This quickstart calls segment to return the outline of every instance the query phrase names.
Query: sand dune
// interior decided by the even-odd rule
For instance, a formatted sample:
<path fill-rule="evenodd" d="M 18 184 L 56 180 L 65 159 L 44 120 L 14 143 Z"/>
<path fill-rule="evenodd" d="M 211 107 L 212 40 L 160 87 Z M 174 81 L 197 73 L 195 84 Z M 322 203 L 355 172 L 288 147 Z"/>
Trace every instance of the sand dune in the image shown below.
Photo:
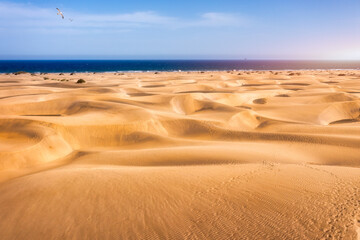
<path fill-rule="evenodd" d="M 34 75 L 0 75 L 0 239 L 360 239 L 360 71 L 315 71 L 168 73 L 125 73 L 121 75 L 111 73 L 93 74 L 86 73 Z M 87 82 L 82 84 L 75 83 L 80 78 Z"/>

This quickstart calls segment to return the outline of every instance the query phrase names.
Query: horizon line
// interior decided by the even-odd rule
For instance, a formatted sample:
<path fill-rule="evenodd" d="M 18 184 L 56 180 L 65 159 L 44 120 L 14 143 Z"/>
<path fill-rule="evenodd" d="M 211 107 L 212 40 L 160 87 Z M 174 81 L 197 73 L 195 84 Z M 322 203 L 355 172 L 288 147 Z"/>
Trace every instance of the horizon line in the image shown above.
<path fill-rule="evenodd" d="M 342 61 L 355 62 L 360 61 L 360 59 L 321 59 L 291 58 L 47 58 L 42 59 L 36 58 L 29 58 L 7 59 L 2 59 L 0 56 L 0 61 Z"/>

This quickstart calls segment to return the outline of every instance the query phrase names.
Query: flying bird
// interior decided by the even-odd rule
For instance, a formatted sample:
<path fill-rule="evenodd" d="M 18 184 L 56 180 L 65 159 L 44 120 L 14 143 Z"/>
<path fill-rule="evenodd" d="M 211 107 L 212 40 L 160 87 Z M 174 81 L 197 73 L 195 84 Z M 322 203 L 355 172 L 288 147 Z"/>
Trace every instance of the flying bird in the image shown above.
<path fill-rule="evenodd" d="M 58 12 L 57 15 L 61 15 L 62 19 L 64 19 L 64 15 L 63 14 L 60 10 L 59 8 L 56 8 Z"/>
<path fill-rule="evenodd" d="M 73 19 L 69 18 L 69 21 L 72 22 L 73 22 Z"/>

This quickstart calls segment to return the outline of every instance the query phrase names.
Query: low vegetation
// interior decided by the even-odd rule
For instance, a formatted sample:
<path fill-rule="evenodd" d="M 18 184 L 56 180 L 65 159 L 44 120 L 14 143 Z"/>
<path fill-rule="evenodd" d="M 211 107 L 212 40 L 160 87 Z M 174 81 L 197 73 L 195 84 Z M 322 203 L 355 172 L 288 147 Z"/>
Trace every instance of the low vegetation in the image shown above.
<path fill-rule="evenodd" d="M 26 74 L 29 73 L 24 71 L 19 71 L 17 72 L 12 73 L 15 75 Z"/>

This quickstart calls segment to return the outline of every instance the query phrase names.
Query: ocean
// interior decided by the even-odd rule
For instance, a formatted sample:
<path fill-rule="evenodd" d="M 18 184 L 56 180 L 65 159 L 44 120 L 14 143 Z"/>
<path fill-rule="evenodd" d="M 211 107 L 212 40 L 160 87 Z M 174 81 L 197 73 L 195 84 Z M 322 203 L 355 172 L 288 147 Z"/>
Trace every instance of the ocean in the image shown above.
<path fill-rule="evenodd" d="M 133 71 L 216 71 L 239 70 L 292 70 L 315 69 L 360 69 L 360 61 L 309 61 L 287 60 L 0 60 L 0 73 L 10 73 L 20 71 L 24 71 L 33 73 L 40 72 L 45 72 L 49 73 L 58 72 L 110 72 Z"/>

